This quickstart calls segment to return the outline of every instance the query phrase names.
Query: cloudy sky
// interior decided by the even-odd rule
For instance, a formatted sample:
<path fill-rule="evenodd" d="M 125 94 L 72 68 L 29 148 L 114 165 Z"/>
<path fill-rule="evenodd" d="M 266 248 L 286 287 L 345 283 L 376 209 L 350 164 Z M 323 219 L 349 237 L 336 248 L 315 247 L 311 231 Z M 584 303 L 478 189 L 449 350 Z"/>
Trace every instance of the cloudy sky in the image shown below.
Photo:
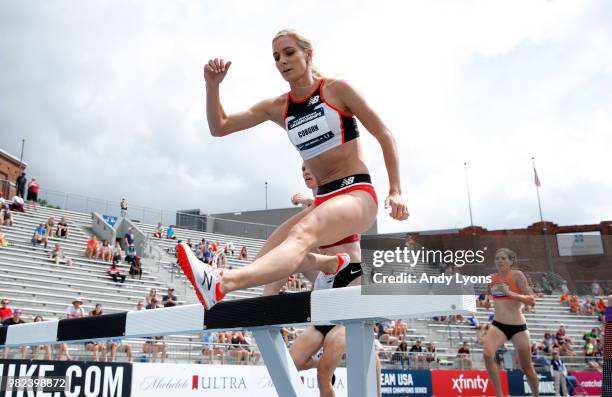
<path fill-rule="evenodd" d="M 340 1 L 314 4 L 288 0 L 260 2 L 230 1 L 41 1 L 0 2 L 0 147 L 18 157 L 22 138 L 26 139 L 25 159 L 29 175 L 37 176 L 44 188 L 118 201 L 123 194 L 134 204 L 166 209 L 199 208 L 208 213 L 261 209 L 264 205 L 264 182 L 269 181 L 269 207 L 288 207 L 290 194 L 304 190 L 299 173 L 300 160 L 281 128 L 270 123 L 224 138 L 211 138 L 204 115 L 202 66 L 210 57 L 221 56 L 234 62 L 221 90 L 227 112 L 242 110 L 259 100 L 289 90 L 273 65 L 271 38 L 282 28 L 295 27 L 315 39 L 315 64 L 328 76 L 345 78 L 359 89 L 393 132 L 399 145 L 403 189 L 412 214 L 407 222 L 392 221 L 381 208 L 378 229 L 384 232 L 462 227 L 469 224 L 463 162 L 469 161 L 474 222 L 490 229 L 523 227 L 539 220 L 531 159 L 534 155 L 540 177 L 544 218 L 560 224 L 595 223 L 612 217 L 612 183 L 610 158 L 612 135 L 612 1 L 487 1 L 408 1 L 404 2 Z M 381 151 L 375 140 L 362 128 L 363 144 L 379 196 L 384 198 L 388 187 Z"/>

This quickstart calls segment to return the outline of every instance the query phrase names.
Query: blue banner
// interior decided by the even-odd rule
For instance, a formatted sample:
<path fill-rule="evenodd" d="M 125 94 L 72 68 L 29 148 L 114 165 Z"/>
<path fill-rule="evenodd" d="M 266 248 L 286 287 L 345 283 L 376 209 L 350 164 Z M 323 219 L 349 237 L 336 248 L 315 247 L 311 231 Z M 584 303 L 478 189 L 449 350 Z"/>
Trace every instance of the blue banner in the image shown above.
<path fill-rule="evenodd" d="M 515 396 L 531 396 L 532 394 L 531 389 L 523 372 L 519 370 L 515 370 L 511 371 L 508 371 L 508 382 L 510 395 Z M 539 390 L 541 396 L 548 396 L 546 395 L 555 396 L 554 383 L 553 375 L 549 372 L 538 372 Z"/>
<path fill-rule="evenodd" d="M 382 369 L 381 378 L 382 397 L 432 397 L 432 376 L 430 370 L 411 370 L 389 369 Z"/>
<path fill-rule="evenodd" d="M 112 227 L 114 227 L 116 223 L 118 218 L 114 216 L 104 215 L 102 215 L 105 222 L 111 226 Z"/>

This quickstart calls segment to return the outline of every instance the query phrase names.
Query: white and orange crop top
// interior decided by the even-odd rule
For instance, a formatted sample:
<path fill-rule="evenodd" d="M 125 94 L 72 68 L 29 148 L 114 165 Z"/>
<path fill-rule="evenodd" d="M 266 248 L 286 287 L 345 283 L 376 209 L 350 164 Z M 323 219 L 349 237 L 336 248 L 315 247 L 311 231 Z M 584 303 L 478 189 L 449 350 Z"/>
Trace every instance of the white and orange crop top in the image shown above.
<path fill-rule="evenodd" d="M 284 125 L 290 140 L 304 160 L 308 160 L 344 143 L 359 137 L 359 133 L 355 117 L 345 113 L 326 102 L 322 94 L 322 88 L 325 80 L 321 79 L 317 87 L 312 94 L 300 101 L 294 100 L 289 92 L 287 99 L 284 117 Z"/>
<path fill-rule="evenodd" d="M 512 272 L 508 272 L 506 276 L 502 278 L 499 273 L 493 274 L 491 281 L 489 285 L 490 291 L 494 299 L 513 299 L 506 294 L 503 285 L 506 285 L 508 290 L 512 292 L 520 294 L 521 292 L 516 283 L 513 276 Z"/>

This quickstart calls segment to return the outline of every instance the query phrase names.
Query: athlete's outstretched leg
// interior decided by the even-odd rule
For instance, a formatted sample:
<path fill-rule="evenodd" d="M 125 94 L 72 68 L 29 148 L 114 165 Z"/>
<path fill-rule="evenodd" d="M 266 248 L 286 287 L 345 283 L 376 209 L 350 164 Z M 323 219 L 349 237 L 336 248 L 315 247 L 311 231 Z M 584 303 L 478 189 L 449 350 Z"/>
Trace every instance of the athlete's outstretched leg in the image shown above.
<path fill-rule="evenodd" d="M 278 246 L 249 265 L 240 269 L 228 271 L 223 275 L 221 286 L 221 292 L 226 293 L 236 290 L 279 280 L 296 272 L 304 259 L 313 248 L 322 245 L 331 244 L 349 235 L 361 232 L 368 229 L 374 221 L 377 213 L 377 207 L 370 194 L 363 191 L 354 191 L 346 194 L 337 196 L 327 201 L 315 208 L 295 225 L 290 231 L 286 239 Z"/>
<path fill-rule="evenodd" d="M 315 207 L 310 207 L 294 215 L 277 227 L 267 240 L 255 258 L 256 260 L 269 252 L 276 247 L 286 239 L 292 227 L 294 226 Z M 286 282 L 286 277 L 269 283 L 264 286 L 263 294 L 264 296 L 277 294 Z"/>

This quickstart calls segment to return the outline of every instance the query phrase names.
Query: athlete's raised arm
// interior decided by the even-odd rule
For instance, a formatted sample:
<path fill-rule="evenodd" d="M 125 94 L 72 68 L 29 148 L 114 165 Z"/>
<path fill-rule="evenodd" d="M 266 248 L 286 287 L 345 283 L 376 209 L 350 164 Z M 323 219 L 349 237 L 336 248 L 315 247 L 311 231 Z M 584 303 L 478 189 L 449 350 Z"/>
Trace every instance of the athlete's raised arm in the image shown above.
<path fill-rule="evenodd" d="M 228 115 L 225 112 L 221 104 L 219 90 L 219 86 L 225 77 L 231 65 L 231 61 L 226 63 L 223 59 L 216 58 L 210 61 L 204 67 L 204 78 L 206 85 L 206 104 L 207 118 L 211 135 L 217 137 L 228 135 L 232 133 L 250 128 L 269 120 L 273 119 L 272 114 L 274 110 L 275 103 L 275 99 L 267 99 L 258 103 L 246 111 Z"/>
<path fill-rule="evenodd" d="M 402 197 L 399 167 L 399 157 L 395 140 L 392 134 L 375 111 L 370 107 L 362 96 L 349 84 L 345 81 L 341 80 L 334 81 L 334 89 L 338 96 L 347 107 L 376 139 L 381 146 L 389 180 L 389 194 L 385 201 L 385 207 L 391 207 L 391 215 L 394 219 L 401 220 L 407 219 L 409 215 L 408 209 Z"/>

